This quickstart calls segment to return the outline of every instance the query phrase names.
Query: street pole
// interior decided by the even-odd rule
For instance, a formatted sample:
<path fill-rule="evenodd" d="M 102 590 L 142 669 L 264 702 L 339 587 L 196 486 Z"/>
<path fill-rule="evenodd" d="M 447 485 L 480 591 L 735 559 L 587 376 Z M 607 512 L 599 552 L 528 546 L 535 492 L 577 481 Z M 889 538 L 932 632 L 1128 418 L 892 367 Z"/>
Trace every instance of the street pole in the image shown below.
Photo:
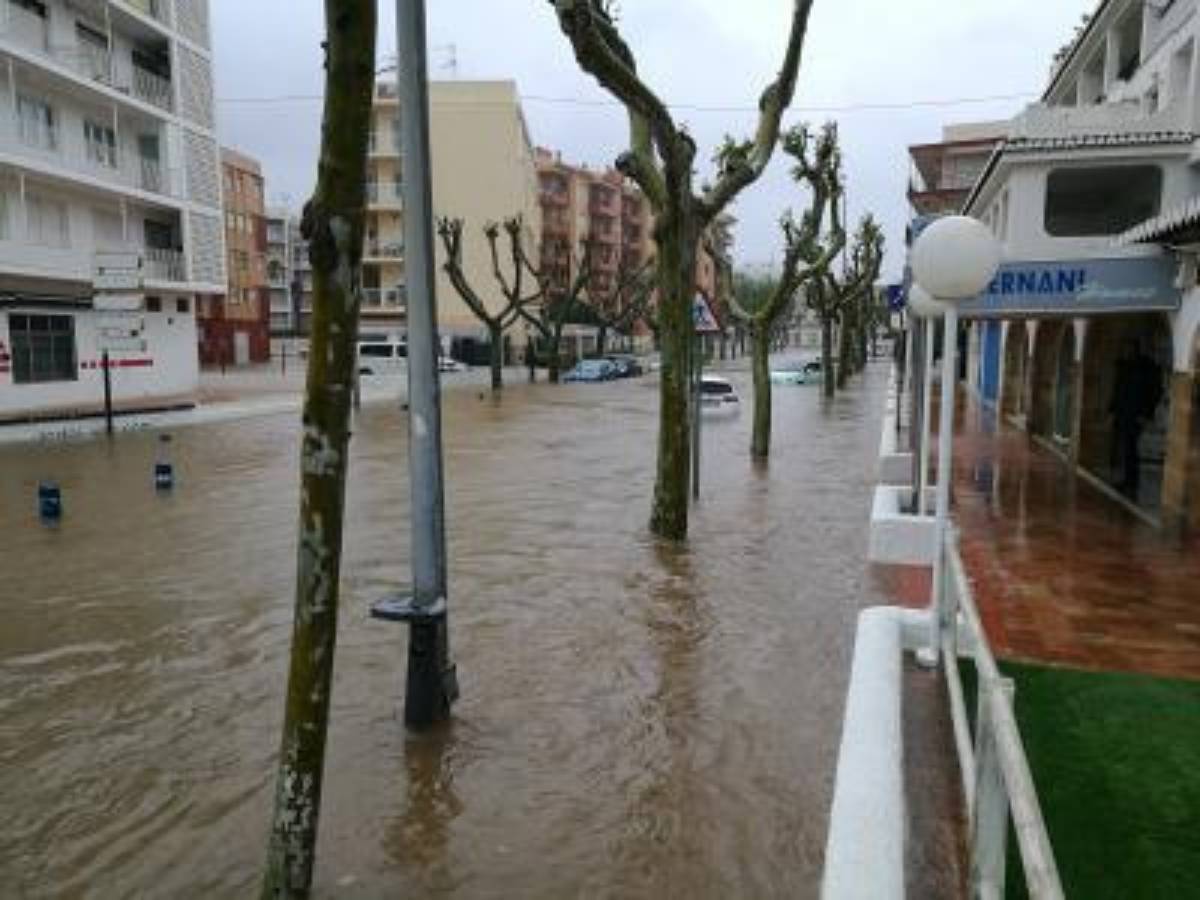
<path fill-rule="evenodd" d="M 932 428 L 932 377 L 934 366 L 934 350 L 936 330 L 936 319 L 926 318 L 923 323 L 925 333 L 924 342 L 924 353 L 922 399 L 922 428 L 920 446 L 920 471 L 918 485 L 919 495 L 916 509 L 918 515 L 925 515 L 928 505 L 927 496 Z M 941 479 L 941 473 L 939 467 L 939 484 Z"/>
<path fill-rule="evenodd" d="M 941 395 L 939 415 L 937 492 L 936 499 L 936 542 L 933 567 L 933 578 L 931 602 L 931 646 L 929 656 L 935 666 L 940 655 L 940 638 L 946 617 L 945 569 L 947 563 L 945 545 L 948 523 L 952 465 L 952 455 L 955 403 L 958 312 L 956 302 L 947 303 L 944 321 Z"/>
<path fill-rule="evenodd" d="M 703 368 L 703 337 L 697 333 L 693 340 L 695 345 L 694 354 L 695 362 L 693 367 L 692 436 L 692 495 L 694 500 L 698 500 L 700 495 L 700 452 L 701 430 L 701 388 Z"/>
<path fill-rule="evenodd" d="M 447 718 L 458 693 L 456 670 L 449 660 L 447 568 L 444 522 L 444 497 L 437 322 L 434 269 L 428 86 L 426 64 L 426 21 L 424 0 L 397 0 L 398 95 L 400 103 L 402 153 L 405 162 L 404 195 L 405 266 L 409 288 L 408 329 L 408 367 L 412 593 L 388 598 L 372 606 L 375 617 L 410 623 L 404 718 L 410 728 L 423 730 Z"/>
<path fill-rule="evenodd" d="M 114 433 L 112 400 L 111 370 L 109 353 L 106 349 L 102 354 L 102 362 L 104 397 L 104 405 L 106 425 L 106 433 L 110 436 Z"/>

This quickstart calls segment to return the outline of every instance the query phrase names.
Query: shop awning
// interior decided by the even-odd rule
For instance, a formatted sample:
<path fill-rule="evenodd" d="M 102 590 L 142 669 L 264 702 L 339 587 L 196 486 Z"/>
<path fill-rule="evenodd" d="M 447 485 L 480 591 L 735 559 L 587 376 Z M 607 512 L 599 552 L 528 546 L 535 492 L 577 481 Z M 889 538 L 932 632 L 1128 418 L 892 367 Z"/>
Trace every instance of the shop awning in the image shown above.
<path fill-rule="evenodd" d="M 1200 243 L 1200 195 L 1185 203 L 1137 225 L 1118 236 L 1114 241 L 1117 246 L 1152 243 L 1177 244 Z"/>

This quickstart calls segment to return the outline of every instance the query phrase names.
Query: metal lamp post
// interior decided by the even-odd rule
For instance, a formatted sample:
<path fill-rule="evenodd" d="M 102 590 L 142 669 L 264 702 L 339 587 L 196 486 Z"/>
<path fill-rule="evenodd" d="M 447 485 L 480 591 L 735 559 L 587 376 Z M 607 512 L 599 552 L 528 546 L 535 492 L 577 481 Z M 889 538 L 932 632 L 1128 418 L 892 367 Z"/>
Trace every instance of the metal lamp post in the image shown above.
<path fill-rule="evenodd" d="M 935 667 L 939 659 L 941 629 L 946 615 L 943 573 L 946 562 L 945 544 L 948 522 L 952 461 L 958 317 L 958 303 L 981 293 L 994 276 L 1000 264 L 1000 246 L 989 229 L 976 219 L 964 216 L 949 216 L 936 221 L 923 232 L 912 248 L 912 264 L 915 280 L 930 295 L 945 303 L 942 377 L 940 410 L 934 565 L 931 604 L 931 644 L 919 658 L 923 664 Z"/>
<path fill-rule="evenodd" d="M 946 315 L 947 304 L 934 299 L 919 285 L 915 284 L 910 288 L 908 304 L 923 331 L 924 359 L 922 369 L 923 387 L 922 391 L 921 430 L 919 448 L 919 468 L 915 511 L 917 515 L 925 515 L 928 507 L 927 494 L 930 452 L 932 377 L 934 362 L 934 341 L 936 321 Z"/>

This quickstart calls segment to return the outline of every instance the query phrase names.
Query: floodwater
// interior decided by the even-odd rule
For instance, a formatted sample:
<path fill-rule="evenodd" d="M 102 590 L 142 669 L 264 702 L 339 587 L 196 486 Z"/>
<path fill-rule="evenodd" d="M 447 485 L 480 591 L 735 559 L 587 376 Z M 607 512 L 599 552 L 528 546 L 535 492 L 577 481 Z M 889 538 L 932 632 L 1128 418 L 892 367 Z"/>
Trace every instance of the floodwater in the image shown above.
<path fill-rule="evenodd" d="M 749 377 L 733 373 L 746 407 L 737 417 L 706 420 L 703 493 L 687 550 L 659 545 L 646 532 L 655 447 L 657 392 L 652 380 L 562 387 L 513 385 L 497 403 L 473 390 L 447 391 L 445 412 L 452 645 L 463 692 L 451 725 L 429 736 L 407 736 L 399 720 L 406 631 L 367 617 L 370 602 L 404 583 L 408 567 L 406 440 L 404 415 L 386 405 L 364 409 L 353 436 L 343 600 L 317 871 L 319 897 L 816 897 L 856 612 L 871 599 L 865 579 L 865 536 L 886 369 L 881 362 L 852 390 L 827 406 L 815 388 L 775 388 L 775 453 L 767 469 L 749 463 Z M 242 897 L 255 895 L 266 841 L 290 634 L 297 512 L 298 416 L 288 414 L 177 430 L 173 447 L 180 483 L 169 496 L 152 490 L 153 435 L 0 450 L 0 892 L 17 897 Z M 56 528 L 38 524 L 33 496 L 41 477 L 55 477 L 64 487 L 65 518 Z"/>

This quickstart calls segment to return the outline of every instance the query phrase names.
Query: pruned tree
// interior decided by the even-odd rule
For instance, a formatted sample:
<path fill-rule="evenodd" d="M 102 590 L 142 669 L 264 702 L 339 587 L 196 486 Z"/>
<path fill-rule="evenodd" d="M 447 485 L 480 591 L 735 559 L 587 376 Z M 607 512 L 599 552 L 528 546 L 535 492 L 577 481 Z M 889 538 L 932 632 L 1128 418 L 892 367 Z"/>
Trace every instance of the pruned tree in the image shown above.
<path fill-rule="evenodd" d="M 748 284 L 731 298 L 730 310 L 750 330 L 754 400 L 751 455 L 757 459 L 769 456 L 772 406 L 769 357 L 783 319 L 789 313 L 797 295 L 809 284 L 826 278 L 833 262 L 846 242 L 838 211 L 842 193 L 840 156 L 836 126 L 831 123 L 825 126 L 815 143 L 806 125 L 788 130 L 783 139 L 784 152 L 796 161 L 791 172 L 795 181 L 810 192 L 810 204 L 798 224 L 790 211 L 782 217 L 781 226 L 785 241 L 785 256 L 781 275 L 768 281 Z"/>
<path fill-rule="evenodd" d="M 535 271 L 534 283 L 537 289 L 529 296 L 523 293 L 525 275 L 529 268 L 524 252 L 521 236 L 522 223 L 519 217 L 506 220 L 503 227 L 508 236 L 512 278 L 506 276 L 501 265 L 498 245 L 501 226 L 493 222 L 487 223 L 483 230 L 488 243 L 495 277 L 505 302 L 494 314 L 468 280 L 463 264 L 463 219 L 444 217 L 438 221 L 438 229 L 446 254 L 446 261 L 443 266 L 453 287 L 471 311 L 486 328 L 489 338 L 489 355 L 492 391 L 499 391 L 503 388 L 504 334 L 520 318 L 525 307 L 538 301 L 542 295 L 542 284 Z"/>
<path fill-rule="evenodd" d="M 698 242 L 703 231 L 741 191 L 763 174 L 778 141 L 781 117 L 794 95 L 806 31 L 813 0 L 794 0 L 786 48 L 778 75 L 760 97 L 758 130 L 752 140 L 738 142 L 728 137 L 716 155 L 718 174 L 712 185 L 698 194 L 693 190 L 696 143 L 660 98 L 639 75 L 633 53 L 622 36 L 608 0 L 549 0 L 580 66 L 625 106 L 629 114 L 630 148 L 617 159 L 616 167 L 639 186 L 654 210 L 662 358 L 656 480 L 650 530 L 664 538 L 681 540 L 687 537 L 690 470 L 689 383 L 692 364 L 692 301 Z"/>
<path fill-rule="evenodd" d="M 864 304 L 873 290 L 883 260 L 884 240 L 882 231 L 869 213 L 861 221 L 852 247 L 850 265 L 842 275 L 832 272 L 827 274 L 838 315 L 841 321 L 837 378 L 837 389 L 843 389 L 851 375 L 861 370 L 857 356 L 868 323 Z"/>
<path fill-rule="evenodd" d="M 310 895 L 322 791 L 325 749 L 337 633 L 348 441 L 361 293 L 360 274 L 366 214 L 366 165 L 375 75 L 376 3 L 372 0 L 325 0 L 325 96 L 317 186 L 304 210 L 302 228 L 313 269 L 313 310 L 303 414 L 298 558 L 292 643 L 271 830 L 261 896 L 267 900 L 306 898 Z"/>
<path fill-rule="evenodd" d="M 526 258 L 526 266 L 532 271 L 537 271 L 541 286 L 541 302 L 535 307 L 523 307 L 520 314 L 522 319 L 537 331 L 541 339 L 543 352 L 546 358 L 550 383 L 559 383 L 561 371 L 561 343 L 565 326 L 573 319 L 578 319 L 586 309 L 583 298 L 592 276 L 592 249 L 590 239 L 585 237 L 580 241 L 579 254 L 572 258 L 571 273 L 565 290 L 560 293 L 552 290 L 550 275 L 544 267 L 540 270 L 536 270 Z M 559 241 L 554 249 L 561 253 L 570 251 L 566 241 Z"/>

